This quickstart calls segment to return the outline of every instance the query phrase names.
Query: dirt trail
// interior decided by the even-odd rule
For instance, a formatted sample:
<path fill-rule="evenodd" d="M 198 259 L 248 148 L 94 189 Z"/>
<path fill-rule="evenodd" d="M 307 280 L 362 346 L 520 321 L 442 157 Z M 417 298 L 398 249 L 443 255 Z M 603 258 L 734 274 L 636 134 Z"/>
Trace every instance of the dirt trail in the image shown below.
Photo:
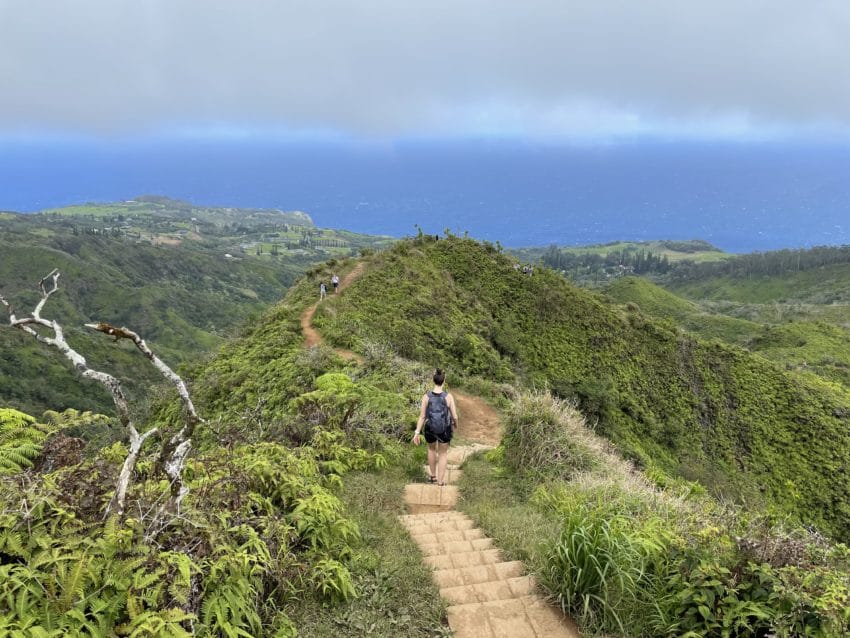
<path fill-rule="evenodd" d="M 424 560 L 434 569 L 433 578 L 440 588 L 441 595 L 448 603 L 448 619 L 455 638 L 493 638 L 507 636 L 514 638 L 581 638 L 573 622 L 541 596 L 533 577 L 525 574 L 525 566 L 519 561 L 505 561 L 491 539 L 466 516 L 454 509 L 460 492 L 455 484 L 462 477 L 461 465 L 470 454 L 499 444 L 502 430 L 498 412 L 479 397 L 452 390 L 457 403 L 459 424 L 458 435 L 472 444 L 450 447 L 445 487 L 422 482 L 406 484 L 404 498 L 410 514 L 398 517 L 422 550 Z M 305 310 L 300 319 L 306 348 L 323 343 L 322 336 L 312 327 L 312 320 L 320 301 Z M 365 263 L 361 262 L 341 280 L 339 294 L 364 272 Z M 362 357 L 350 351 L 335 349 L 344 358 L 362 361 Z M 430 472 L 427 466 L 423 470 L 423 480 Z"/>
<path fill-rule="evenodd" d="M 456 400 L 458 413 L 458 421 L 459 425 L 457 433 L 465 439 L 475 442 L 479 442 L 491 446 L 497 446 L 501 439 L 502 430 L 499 416 L 496 410 L 486 403 L 483 399 L 453 390 L 450 392 Z"/>
<path fill-rule="evenodd" d="M 302 314 L 300 320 L 303 336 L 304 334 L 304 347 L 309 348 L 323 343 L 322 336 L 312 327 L 312 321 L 319 304 L 321 300 L 306 309 Z M 336 294 L 340 294 L 356 279 L 365 271 L 365 262 L 361 261 L 346 275 L 341 279 L 338 292 L 328 294 L 327 299 L 331 298 Z M 360 359 L 359 355 L 350 351 L 337 348 L 336 352 L 345 359 Z"/>

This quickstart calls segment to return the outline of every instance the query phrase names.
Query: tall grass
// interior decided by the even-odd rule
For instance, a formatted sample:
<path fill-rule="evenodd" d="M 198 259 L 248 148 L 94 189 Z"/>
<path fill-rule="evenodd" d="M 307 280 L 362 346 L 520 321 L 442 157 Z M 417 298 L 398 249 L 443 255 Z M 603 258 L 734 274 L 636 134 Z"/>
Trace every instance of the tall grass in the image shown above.
<path fill-rule="evenodd" d="M 783 528 L 776 520 L 717 502 L 689 483 L 668 477 L 654 467 L 652 481 L 618 456 L 612 448 L 587 429 L 572 406 L 541 393 L 520 394 L 507 415 L 503 447 L 487 457 L 499 466 L 482 475 L 481 460 L 468 464 L 464 503 L 486 530 L 491 525 L 515 547 L 535 549 L 526 553 L 538 580 L 580 624 L 585 634 L 642 638 L 661 636 L 715 637 L 720 638 L 817 636 L 823 638 L 850 636 L 850 550 L 804 530 Z M 500 507 L 535 523 L 505 534 L 499 517 L 490 516 L 484 504 L 486 496 L 499 496 Z"/>

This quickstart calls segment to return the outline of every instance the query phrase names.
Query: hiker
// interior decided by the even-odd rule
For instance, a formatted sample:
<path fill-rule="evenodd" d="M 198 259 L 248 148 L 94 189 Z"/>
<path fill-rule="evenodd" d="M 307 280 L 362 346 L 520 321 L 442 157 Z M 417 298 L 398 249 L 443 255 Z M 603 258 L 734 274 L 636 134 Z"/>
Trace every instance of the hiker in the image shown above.
<path fill-rule="evenodd" d="M 321 281 L 320 286 L 320 301 L 324 299 L 325 299 L 327 292 L 327 288 L 325 283 Z"/>
<path fill-rule="evenodd" d="M 334 290 L 334 294 L 338 294 L 339 282 L 340 282 L 339 277 L 335 274 L 333 274 L 331 280 L 332 285 Z"/>
<path fill-rule="evenodd" d="M 453 396 L 449 393 L 443 391 L 445 376 L 444 372 L 438 368 L 433 376 L 434 389 L 422 396 L 419 416 L 413 440 L 414 445 L 420 445 L 420 433 L 425 426 L 424 434 L 428 447 L 429 482 L 442 486 L 446 484 L 445 479 L 449 445 L 454 431 L 457 426 L 457 414 Z"/>

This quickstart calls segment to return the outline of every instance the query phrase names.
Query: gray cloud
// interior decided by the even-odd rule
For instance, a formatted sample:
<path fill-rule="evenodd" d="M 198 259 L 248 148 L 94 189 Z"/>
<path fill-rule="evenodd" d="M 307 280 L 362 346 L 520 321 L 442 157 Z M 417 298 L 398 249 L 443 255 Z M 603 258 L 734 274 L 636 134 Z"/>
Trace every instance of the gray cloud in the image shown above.
<path fill-rule="evenodd" d="M 689 2 L 678 0 L 433 0 L 427 3 L 398 0 L 135 0 L 0 0 L 0 129 L 8 132 L 51 129 L 112 135 L 162 130 L 329 129 L 360 135 L 401 135 L 500 132 L 536 135 L 568 135 L 659 132 L 741 135 L 797 127 L 850 128 L 850 4 L 843 0 L 725 0 Z"/>

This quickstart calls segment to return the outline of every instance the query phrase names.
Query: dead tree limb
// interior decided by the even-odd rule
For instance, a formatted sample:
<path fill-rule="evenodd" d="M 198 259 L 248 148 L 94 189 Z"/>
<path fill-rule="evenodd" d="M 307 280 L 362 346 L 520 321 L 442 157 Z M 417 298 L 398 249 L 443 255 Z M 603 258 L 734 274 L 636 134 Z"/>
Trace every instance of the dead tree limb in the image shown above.
<path fill-rule="evenodd" d="M 41 313 L 47 301 L 58 289 L 59 271 L 55 269 L 39 281 L 39 287 L 41 298 L 30 316 L 18 318 L 11 304 L 0 293 L 0 301 L 9 311 L 10 325 L 32 336 L 40 342 L 57 349 L 70 360 L 77 372 L 83 377 L 99 382 L 110 391 L 121 423 L 128 433 L 130 442 L 129 451 L 121 470 L 114 495 L 107 508 L 107 514 L 123 515 L 126 495 L 138 455 L 145 441 L 157 432 L 157 427 L 140 434 L 132 422 L 128 403 L 119 380 L 111 375 L 90 368 L 84 357 L 70 346 L 65 339 L 63 329 L 57 321 L 42 318 Z M 32 326 L 39 326 L 53 331 L 53 337 L 41 334 Z"/>
<path fill-rule="evenodd" d="M 197 413 L 184 381 L 166 364 L 153 353 L 142 338 L 137 333 L 124 327 L 118 328 L 102 322 L 95 324 L 86 324 L 87 328 L 112 336 L 117 339 L 130 339 L 142 353 L 167 380 L 175 386 L 186 411 L 185 423 L 181 429 L 170 438 L 162 448 L 159 463 L 170 480 L 172 497 L 177 508 L 188 490 L 182 480 L 182 474 L 186 459 L 191 449 L 191 441 L 196 425 L 203 421 Z"/>

